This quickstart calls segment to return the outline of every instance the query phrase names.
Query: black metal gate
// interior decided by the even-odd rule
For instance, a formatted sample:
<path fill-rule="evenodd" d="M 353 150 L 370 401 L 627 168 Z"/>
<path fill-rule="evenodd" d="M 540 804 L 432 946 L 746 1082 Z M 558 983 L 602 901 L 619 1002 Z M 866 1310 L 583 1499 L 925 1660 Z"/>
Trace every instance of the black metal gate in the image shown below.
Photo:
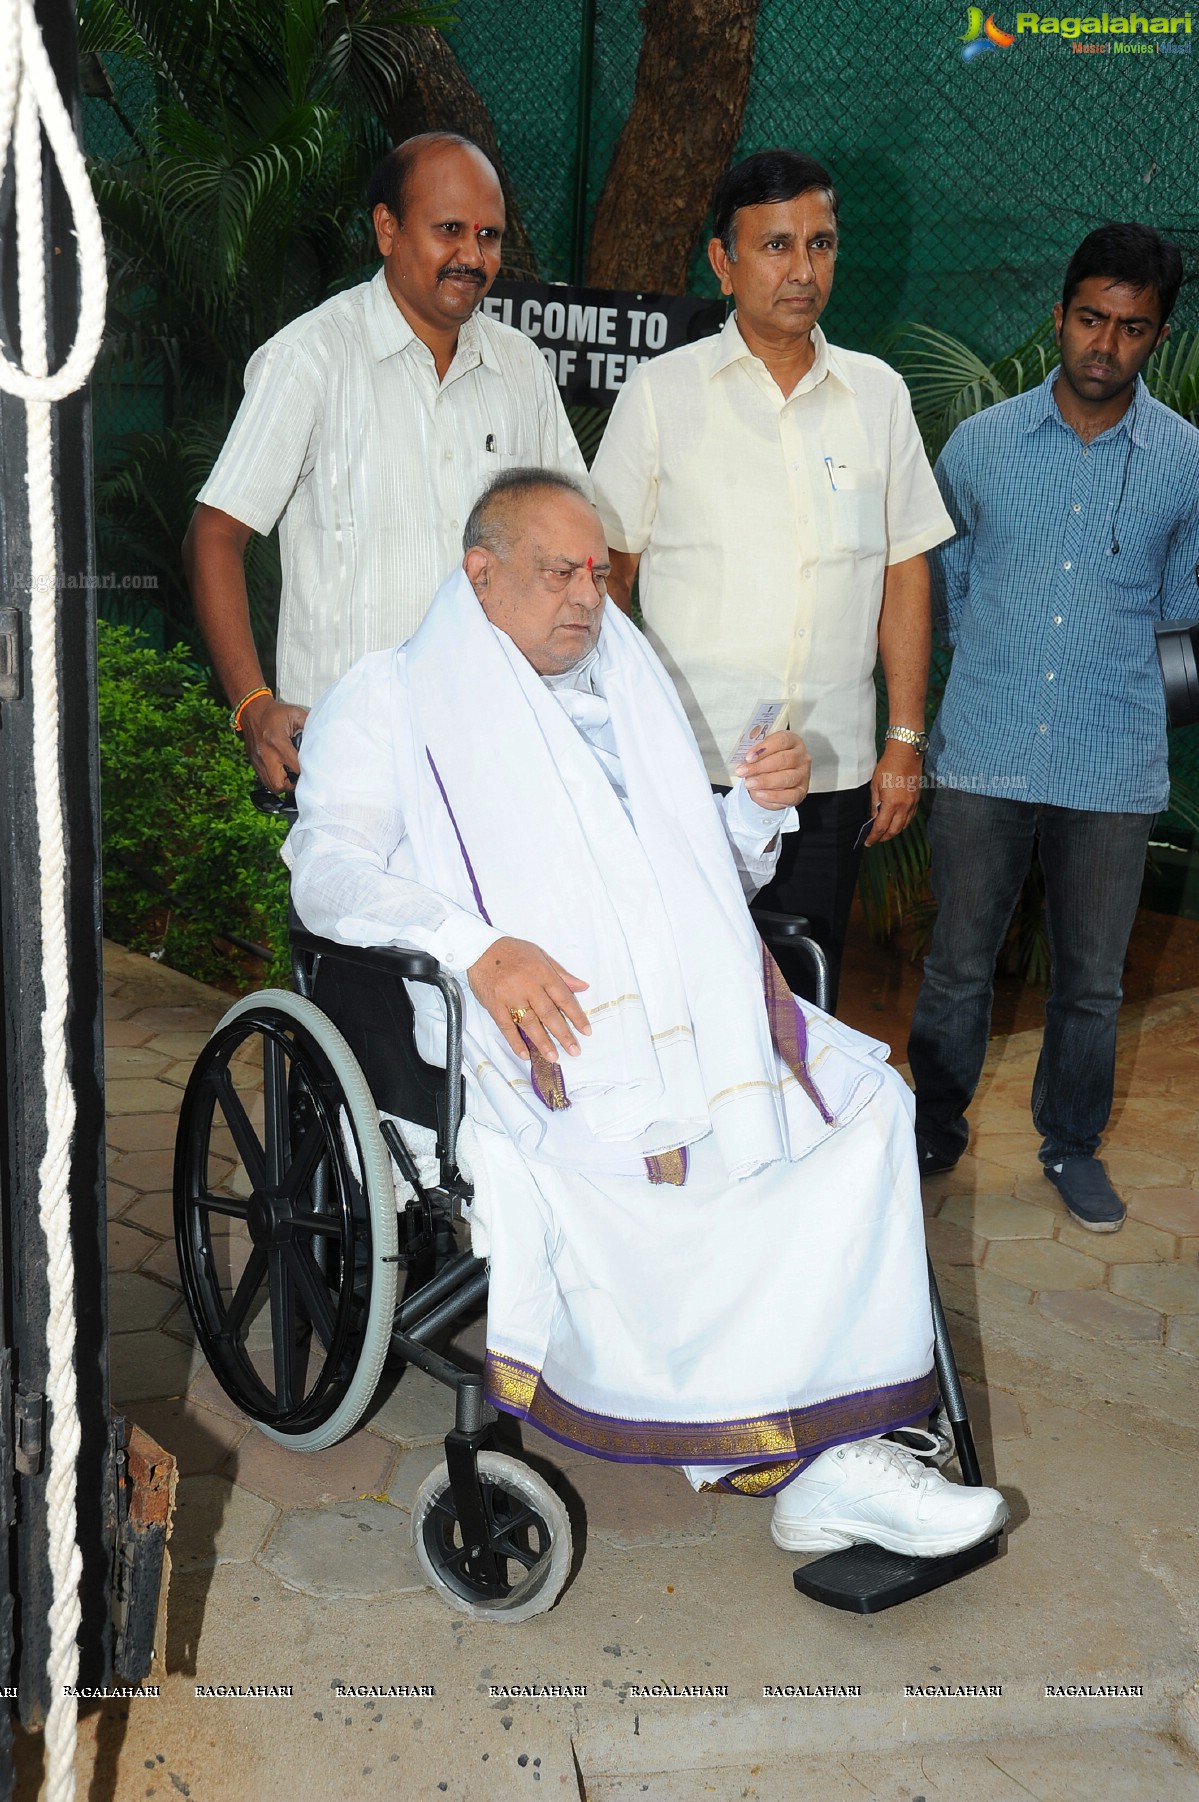
<path fill-rule="evenodd" d="M 38 1217 L 38 1175 L 47 1135 L 40 1032 L 43 993 L 28 636 L 30 589 L 25 406 L 0 393 L 0 1071 L 5 1099 L 0 1121 L 0 1544 L 0 1796 L 11 1794 L 11 1716 L 15 1705 L 23 1726 L 41 1726 L 49 1705 L 47 1605 L 50 1593 L 46 1507 L 47 1253 Z M 54 406 L 54 458 L 60 590 L 58 647 L 70 982 L 68 1068 L 77 1106 L 69 1184 L 75 1272 L 76 1364 L 82 1443 L 78 1461 L 78 1531 L 83 1560 L 80 1684 L 105 1684 L 112 1669 L 111 1577 L 116 1512 L 108 1423 L 100 934 L 98 759 L 97 740 L 89 402 L 85 391 Z M 62 188 L 43 146 L 50 367 L 58 367 L 74 337 L 77 308 L 75 245 Z M 78 127 L 77 47 L 70 0 L 37 0 L 36 12 L 61 91 Z M 10 361 L 19 358 L 13 173 L 10 165 L 0 189 L 0 329 Z"/>

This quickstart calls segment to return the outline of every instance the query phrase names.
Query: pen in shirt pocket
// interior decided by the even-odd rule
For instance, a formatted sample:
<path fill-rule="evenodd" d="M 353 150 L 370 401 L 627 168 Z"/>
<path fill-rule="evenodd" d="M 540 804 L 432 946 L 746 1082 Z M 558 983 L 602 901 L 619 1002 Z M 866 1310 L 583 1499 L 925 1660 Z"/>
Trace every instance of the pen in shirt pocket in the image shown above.
<path fill-rule="evenodd" d="M 834 492 L 838 492 L 837 484 L 834 473 L 834 463 L 832 455 L 826 455 L 823 459 L 828 475 L 831 487 Z"/>
<path fill-rule="evenodd" d="M 494 454 L 497 452 L 497 441 L 494 433 L 488 433 L 485 440 L 485 453 Z"/>

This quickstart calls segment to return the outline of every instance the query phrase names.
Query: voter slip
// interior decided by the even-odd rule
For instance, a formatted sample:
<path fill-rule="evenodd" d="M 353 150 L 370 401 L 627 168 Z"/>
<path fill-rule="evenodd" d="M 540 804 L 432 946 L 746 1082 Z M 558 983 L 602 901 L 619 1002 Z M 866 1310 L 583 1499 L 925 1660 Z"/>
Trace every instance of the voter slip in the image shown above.
<path fill-rule="evenodd" d="M 767 737 L 783 725 L 788 701 L 782 700 L 763 700 L 758 702 L 748 723 L 737 741 L 728 761 L 729 772 L 735 775 L 737 768 L 745 759 L 750 751 L 758 746 Z"/>

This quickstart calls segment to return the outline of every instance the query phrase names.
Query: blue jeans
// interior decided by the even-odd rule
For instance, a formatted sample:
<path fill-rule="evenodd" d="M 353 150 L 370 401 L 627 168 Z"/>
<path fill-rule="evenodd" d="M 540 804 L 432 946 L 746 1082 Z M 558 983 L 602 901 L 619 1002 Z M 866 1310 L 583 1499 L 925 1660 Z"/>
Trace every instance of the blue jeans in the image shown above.
<path fill-rule="evenodd" d="M 1077 810 L 972 794 L 947 788 L 935 791 L 930 817 L 931 883 L 939 909 L 907 1049 L 916 1091 L 916 1132 L 937 1153 L 961 1153 L 969 1136 L 964 1114 L 976 1090 L 987 1048 L 996 962 L 1036 846 L 1045 884 L 1051 968 L 1043 1041 L 1032 1090 L 1032 1120 L 1042 1136 L 1041 1162 L 1095 1154 L 1113 1099 L 1116 1025 L 1124 960 L 1142 884 L 1146 846 L 1154 815 Z"/>

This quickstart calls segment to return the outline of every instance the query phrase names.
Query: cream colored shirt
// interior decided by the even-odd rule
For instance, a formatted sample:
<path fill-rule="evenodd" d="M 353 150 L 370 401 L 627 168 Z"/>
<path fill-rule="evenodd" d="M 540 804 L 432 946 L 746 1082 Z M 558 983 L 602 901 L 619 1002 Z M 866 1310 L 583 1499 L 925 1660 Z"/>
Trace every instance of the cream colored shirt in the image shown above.
<path fill-rule="evenodd" d="M 759 701 L 787 697 L 790 725 L 803 737 L 812 758 L 812 791 L 846 790 L 868 781 L 876 763 L 874 673 L 885 567 L 921 553 L 954 535 L 921 443 L 904 382 L 889 366 L 874 357 L 829 346 L 819 327 L 814 329 L 815 360 L 789 396 L 784 396 L 761 360 L 750 353 L 732 317 L 720 333 L 638 366 L 619 394 L 591 472 L 610 547 L 641 555 L 638 592 L 647 634 L 676 681 L 712 780 L 728 782 L 727 759 Z"/>
<path fill-rule="evenodd" d="M 462 561 L 462 531 L 470 509 L 489 480 L 509 466 L 550 466 L 572 476 L 590 493 L 587 472 L 546 362 L 528 338 L 477 311 L 462 325 L 454 360 L 439 383 L 433 357 L 392 299 L 381 268 L 372 280 L 346 291 L 289 324 L 255 353 L 246 368 L 246 396 L 200 499 L 263 534 L 279 522 L 283 578 L 277 655 L 277 694 L 307 706 L 365 653 L 402 642 L 417 628 L 442 580 Z"/>

